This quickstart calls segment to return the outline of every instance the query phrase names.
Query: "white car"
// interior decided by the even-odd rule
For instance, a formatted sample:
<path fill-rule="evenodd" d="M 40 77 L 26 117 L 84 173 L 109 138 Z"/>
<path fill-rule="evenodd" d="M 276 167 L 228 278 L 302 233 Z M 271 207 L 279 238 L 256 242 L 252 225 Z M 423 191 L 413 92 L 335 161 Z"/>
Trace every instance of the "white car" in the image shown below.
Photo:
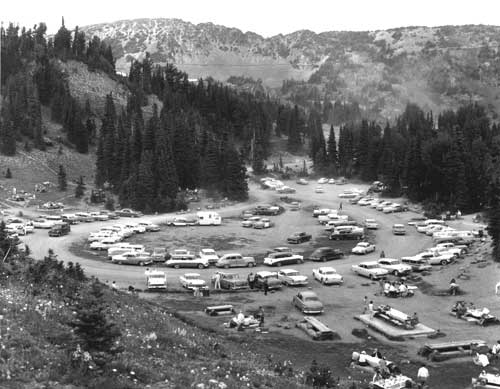
<path fill-rule="evenodd" d="M 374 244 L 367 242 L 360 242 L 350 251 L 354 254 L 366 254 L 375 251 L 376 247 Z"/>
<path fill-rule="evenodd" d="M 264 264 L 270 266 L 279 266 L 291 264 L 303 263 L 304 259 L 302 255 L 294 254 L 291 252 L 274 252 L 267 255 L 264 259 Z"/>
<path fill-rule="evenodd" d="M 308 283 L 308 276 L 301 275 L 299 271 L 294 269 L 286 268 L 287 269 L 282 269 L 278 271 L 278 278 L 284 285 L 291 286 L 306 286 Z"/>
<path fill-rule="evenodd" d="M 252 228 L 256 222 L 260 221 L 262 217 L 258 216 L 253 216 L 249 218 L 248 219 L 241 222 L 242 226 L 243 227 L 248 228 Z"/>
<path fill-rule="evenodd" d="M 317 217 L 323 215 L 327 215 L 331 213 L 335 213 L 338 211 L 336 210 L 335 210 L 327 208 L 317 208 L 319 209 L 314 209 L 313 212 L 312 216 L 315 217 Z"/>
<path fill-rule="evenodd" d="M 103 239 L 99 241 L 92 242 L 90 245 L 90 249 L 95 250 L 106 250 L 111 247 L 118 242 L 119 242 L 119 237 L 118 237 L 112 236 L 114 237 L 108 237 Z"/>
<path fill-rule="evenodd" d="M 374 199 L 370 197 L 364 197 L 359 200 L 357 204 L 361 206 L 366 206 L 370 204 Z"/>
<path fill-rule="evenodd" d="M 144 233 L 146 232 L 146 228 L 143 226 L 137 223 L 129 223 L 125 224 L 125 227 L 131 230 L 135 233 Z"/>
<path fill-rule="evenodd" d="M 34 231 L 34 225 L 32 221 L 27 221 L 24 225 L 25 230 L 27 234 L 29 233 L 33 233 Z"/>
<path fill-rule="evenodd" d="M 115 232 L 111 231 L 99 231 L 101 232 L 94 233 L 90 233 L 87 239 L 88 242 L 91 243 L 100 241 L 106 238 L 118 236 L 121 239 L 120 235 Z"/>
<path fill-rule="evenodd" d="M 139 225 L 140 226 L 145 228 L 146 232 L 156 232 L 160 231 L 160 226 L 151 222 L 147 221 L 143 221 L 138 223 Z"/>
<path fill-rule="evenodd" d="M 215 264 L 219 259 L 219 257 L 214 249 L 208 248 L 204 248 L 206 249 L 201 249 L 198 254 L 200 258 L 206 260 L 211 264 Z"/>
<path fill-rule="evenodd" d="M 334 284 L 339 285 L 343 283 L 343 277 L 339 274 L 337 272 L 333 267 L 322 267 L 314 269 L 312 273 L 314 278 L 320 282 L 325 285 L 332 285 Z"/>
<path fill-rule="evenodd" d="M 359 194 L 358 192 L 349 191 L 345 191 L 339 194 L 338 195 L 339 198 L 349 199 L 354 198 L 360 195 Z"/>
<path fill-rule="evenodd" d="M 109 220 L 109 216 L 106 214 L 102 214 L 99 212 L 90 212 L 90 216 L 96 221 L 105 221 Z"/>
<path fill-rule="evenodd" d="M 375 219 L 365 219 L 364 223 L 364 227 L 368 229 L 377 229 L 379 228 L 379 224 L 377 223 Z"/>
<path fill-rule="evenodd" d="M 322 186 L 317 186 L 315 189 L 315 193 L 324 193 L 324 190 Z"/>
<path fill-rule="evenodd" d="M 335 184 L 335 179 L 331 178 L 329 179 L 328 180 L 328 184 Z"/>
<path fill-rule="evenodd" d="M 152 264 L 153 260 L 149 253 L 143 252 L 128 252 L 116 255 L 112 255 L 111 262 L 122 265 L 125 264 L 134 265 L 138 265 L 143 266 Z"/>
<path fill-rule="evenodd" d="M 205 288 L 207 287 L 206 283 L 202 278 L 201 280 L 201 275 L 197 273 L 187 273 L 179 277 L 179 280 L 181 284 L 181 286 L 187 289 L 200 288 Z"/>
<path fill-rule="evenodd" d="M 33 221 L 33 224 L 34 228 L 49 229 L 55 224 L 55 222 L 42 218 L 38 218 Z"/>
<path fill-rule="evenodd" d="M 119 224 L 111 226 L 114 228 L 117 228 L 120 234 L 123 235 L 124 238 L 130 237 L 135 234 L 134 233 L 131 229 L 126 227 L 127 226 L 120 224 Z"/>
<path fill-rule="evenodd" d="M 408 265 L 402 264 L 398 259 L 388 258 L 382 258 L 378 260 L 378 264 L 383 268 L 387 270 L 392 274 L 396 276 L 403 276 L 408 274 L 412 271 L 412 267 Z"/>
<path fill-rule="evenodd" d="M 321 178 L 318 180 L 318 184 L 327 184 L 329 180 L 327 179 L 329 178 Z"/>
<path fill-rule="evenodd" d="M 384 208 L 389 207 L 392 205 L 392 202 L 388 201 L 383 201 L 379 203 L 378 203 L 375 210 L 382 211 Z"/>
<path fill-rule="evenodd" d="M 386 277 L 390 272 L 386 269 L 382 268 L 378 262 L 374 261 L 367 262 L 362 262 L 357 265 L 352 265 L 353 272 L 361 276 L 367 277 L 374 280 Z"/>

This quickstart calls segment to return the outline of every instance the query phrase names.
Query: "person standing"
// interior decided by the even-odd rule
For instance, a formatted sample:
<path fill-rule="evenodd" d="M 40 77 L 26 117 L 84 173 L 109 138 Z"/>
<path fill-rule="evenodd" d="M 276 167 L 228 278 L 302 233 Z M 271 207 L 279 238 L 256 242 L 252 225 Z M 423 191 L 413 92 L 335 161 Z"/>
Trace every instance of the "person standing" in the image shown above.
<path fill-rule="evenodd" d="M 220 290 L 220 273 L 216 273 L 214 283 L 214 289 L 218 290 L 219 288 Z"/>
<path fill-rule="evenodd" d="M 114 292 L 117 292 L 118 290 L 118 288 L 115 281 L 112 281 L 111 288 Z"/>
<path fill-rule="evenodd" d="M 385 252 L 382 250 L 380 253 L 380 258 L 385 258 Z"/>
<path fill-rule="evenodd" d="M 429 372 L 425 364 L 423 363 L 419 369 L 417 373 L 417 388 L 424 388 L 428 380 L 429 376 Z"/>
<path fill-rule="evenodd" d="M 343 205 L 341 201 L 339 205 L 339 210 L 342 211 L 342 210 Z"/>
<path fill-rule="evenodd" d="M 247 279 L 250 289 L 254 289 L 255 276 L 252 271 L 251 273 L 250 271 L 250 273 L 247 278 Z"/>
<path fill-rule="evenodd" d="M 269 288 L 268 280 L 269 279 L 265 278 L 263 284 L 264 295 L 268 296 L 267 295 Z"/>
<path fill-rule="evenodd" d="M 264 311 L 262 306 L 259 307 L 258 315 L 259 323 L 259 327 L 262 327 L 264 324 Z"/>
<path fill-rule="evenodd" d="M 374 312 L 374 305 L 372 300 L 371 299 L 368 305 L 368 309 L 370 314 L 370 318 L 373 318 Z"/>

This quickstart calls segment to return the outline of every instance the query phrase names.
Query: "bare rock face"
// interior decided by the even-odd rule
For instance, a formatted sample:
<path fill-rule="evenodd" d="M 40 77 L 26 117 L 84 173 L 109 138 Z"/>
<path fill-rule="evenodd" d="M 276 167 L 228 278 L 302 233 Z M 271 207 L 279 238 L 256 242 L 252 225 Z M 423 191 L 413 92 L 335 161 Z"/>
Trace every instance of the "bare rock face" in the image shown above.
<path fill-rule="evenodd" d="M 89 26 L 82 28 L 88 36 L 97 35 L 112 45 L 118 71 L 127 73 L 132 59 L 142 59 L 148 51 L 153 61 L 160 64 L 172 63 L 189 74 L 190 78 L 209 77 L 225 81 L 232 76 L 250 77 L 272 88 L 281 87 L 280 93 L 285 96 L 301 94 L 311 100 L 311 96 L 332 101 L 357 101 L 361 109 L 371 113 L 373 117 L 394 117 L 401 113 L 408 101 L 415 102 L 425 110 L 436 112 L 455 107 L 464 102 L 477 101 L 488 107 L 494 117 L 500 109 L 500 96 L 497 91 L 500 77 L 500 26 L 481 26 L 411 27 L 369 32 L 326 32 L 318 34 L 306 30 L 265 38 L 254 33 L 207 23 L 196 25 L 176 19 L 137 19 Z M 296 81 L 282 83 L 292 79 Z"/>

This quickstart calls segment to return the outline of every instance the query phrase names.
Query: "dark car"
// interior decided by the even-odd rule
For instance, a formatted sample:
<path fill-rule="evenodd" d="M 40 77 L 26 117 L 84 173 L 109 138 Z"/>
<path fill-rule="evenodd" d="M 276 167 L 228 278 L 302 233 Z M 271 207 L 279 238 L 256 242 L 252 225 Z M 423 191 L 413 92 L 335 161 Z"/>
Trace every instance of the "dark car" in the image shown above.
<path fill-rule="evenodd" d="M 289 237 L 287 238 L 287 242 L 293 244 L 298 244 L 309 241 L 312 239 L 312 235 L 305 232 L 296 232 Z"/>
<path fill-rule="evenodd" d="M 136 218 L 142 216 L 142 213 L 128 208 L 123 208 L 125 209 L 117 210 L 116 209 L 115 214 L 119 216 L 126 217 L 132 217 Z"/>
<path fill-rule="evenodd" d="M 323 261 L 323 262 L 331 260 L 341 259 L 344 257 L 344 253 L 340 250 L 329 247 L 321 247 L 317 249 L 309 256 L 309 260 L 316 261 Z"/>
<path fill-rule="evenodd" d="M 256 273 L 255 277 L 254 286 L 257 289 L 264 289 L 264 285 L 267 281 L 268 290 L 274 290 L 281 289 L 282 285 L 281 281 L 278 277 L 278 273 L 274 272 L 265 271 L 261 271 Z"/>
<path fill-rule="evenodd" d="M 240 289 L 246 289 L 249 287 L 248 283 L 246 279 L 241 279 L 238 274 L 234 273 L 218 272 L 220 276 L 220 285 L 221 289 L 235 290 Z"/>
<path fill-rule="evenodd" d="M 48 235 L 51 237 L 58 237 L 69 234 L 69 233 L 71 229 L 69 223 L 58 223 L 51 227 L 52 228 L 48 231 Z"/>

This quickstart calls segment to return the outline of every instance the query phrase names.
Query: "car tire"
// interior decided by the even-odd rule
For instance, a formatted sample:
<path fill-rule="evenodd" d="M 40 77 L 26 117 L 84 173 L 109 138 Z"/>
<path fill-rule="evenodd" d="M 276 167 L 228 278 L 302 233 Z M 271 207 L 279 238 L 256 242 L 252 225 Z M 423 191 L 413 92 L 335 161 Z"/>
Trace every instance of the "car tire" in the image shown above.
<path fill-rule="evenodd" d="M 447 263 L 447 261 L 445 260 L 443 260 L 439 263 L 443 266 L 445 266 Z"/>
<path fill-rule="evenodd" d="M 395 270 L 393 273 L 394 276 L 400 276 L 400 275 L 399 271 Z"/>
<path fill-rule="evenodd" d="M 203 269 L 204 267 L 204 265 L 203 264 L 199 264 L 198 267 L 198 269 Z"/>
<path fill-rule="evenodd" d="M 225 266 L 224 264 L 224 269 L 229 269 L 229 265 L 227 263 Z"/>
<path fill-rule="evenodd" d="M 248 263 L 247 267 L 252 268 L 254 265 L 255 264 L 251 262 L 249 263 Z"/>
<path fill-rule="evenodd" d="M 176 269 L 179 269 L 180 267 L 180 265 L 179 264 L 175 264 L 173 267 Z"/>
<path fill-rule="evenodd" d="M 374 279 L 374 277 L 371 273 L 369 276 L 369 279 L 373 281 Z"/>
<path fill-rule="evenodd" d="M 140 266 L 144 266 L 146 264 L 144 262 L 140 262 L 139 264 Z"/>
<path fill-rule="evenodd" d="M 327 258 L 326 257 L 322 257 L 321 260 L 322 262 L 326 262 Z"/>

